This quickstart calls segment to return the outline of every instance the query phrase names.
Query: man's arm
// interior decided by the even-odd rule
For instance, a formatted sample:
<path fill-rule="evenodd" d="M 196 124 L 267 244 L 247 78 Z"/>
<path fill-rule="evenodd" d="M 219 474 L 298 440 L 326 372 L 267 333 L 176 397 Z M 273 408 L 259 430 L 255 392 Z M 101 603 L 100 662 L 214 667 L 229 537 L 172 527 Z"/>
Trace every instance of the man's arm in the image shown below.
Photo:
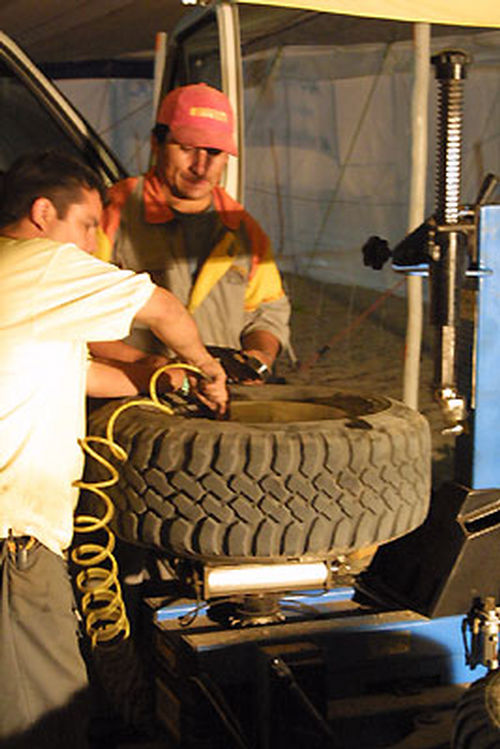
<path fill-rule="evenodd" d="M 178 299 L 170 291 L 156 286 L 153 293 L 147 302 L 138 312 L 134 320 L 149 327 L 152 331 L 164 344 L 175 352 L 181 361 L 194 366 L 200 369 L 204 378 L 200 384 L 200 389 L 211 407 L 223 414 L 226 409 L 228 397 L 226 385 L 226 375 L 220 364 L 208 352 L 202 342 L 194 320 L 190 314 Z"/>
<path fill-rule="evenodd" d="M 256 330 L 247 334 L 242 337 L 242 347 L 246 354 L 256 357 L 270 369 L 272 366 L 280 350 L 280 343 L 276 336 L 268 331 L 262 330 Z"/>
<path fill-rule="evenodd" d="M 149 327 L 156 336 L 175 352 L 181 361 L 194 366 L 200 370 L 202 375 L 197 387 L 197 394 L 204 403 L 221 414 L 225 412 L 228 398 L 225 373 L 222 367 L 205 349 L 193 318 L 179 300 L 171 292 L 156 286 L 151 297 L 136 314 L 134 320 Z M 87 378 L 87 394 L 96 397 L 125 396 L 147 391 L 150 378 L 157 368 L 165 363 L 163 357 L 147 356 L 122 341 L 114 342 L 91 343 L 89 349 L 94 356 L 100 357 L 90 362 Z M 167 376 L 173 389 L 180 386 L 177 381 L 182 374 L 174 370 Z"/>
<path fill-rule="evenodd" d="M 100 360 L 94 359 L 89 364 L 87 371 L 86 389 L 89 396 L 98 398 L 131 396 L 147 392 L 150 379 L 155 369 L 138 363 L 123 362 L 108 360 Z"/>
<path fill-rule="evenodd" d="M 93 357 L 98 359 L 109 360 L 124 362 L 136 362 L 147 358 L 152 360 L 153 356 L 150 356 L 143 351 L 123 341 L 104 341 L 100 342 L 89 342 L 88 348 Z M 164 363 L 168 363 L 166 358 L 159 355 L 156 358 L 160 367 Z"/>
<path fill-rule="evenodd" d="M 141 350 L 130 345 L 123 341 L 90 342 L 87 346 L 92 357 L 87 374 L 87 394 L 93 397 L 115 397 L 133 395 L 148 392 L 150 380 L 156 370 L 168 364 L 169 360 L 164 355 L 146 354 Z M 163 373 L 158 384 L 165 390 L 176 390 L 182 387 L 186 373 L 184 369 L 174 368 Z"/>

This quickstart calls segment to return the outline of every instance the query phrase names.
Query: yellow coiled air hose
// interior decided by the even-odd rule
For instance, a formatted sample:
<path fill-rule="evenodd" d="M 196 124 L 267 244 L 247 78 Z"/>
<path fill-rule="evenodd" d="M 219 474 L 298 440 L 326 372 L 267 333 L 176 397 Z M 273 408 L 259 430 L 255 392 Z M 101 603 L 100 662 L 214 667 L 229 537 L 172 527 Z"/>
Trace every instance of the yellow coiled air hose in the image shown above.
<path fill-rule="evenodd" d="M 117 460 L 124 462 L 128 456 L 126 452 L 114 439 L 113 432 L 116 420 L 126 410 L 132 407 L 153 406 L 170 416 L 174 413 L 171 407 L 159 400 L 156 389 L 158 378 L 167 370 L 179 368 L 204 376 L 197 367 L 182 363 L 172 363 L 159 368 L 152 376 L 149 386 L 150 397 L 129 401 L 117 407 L 111 416 L 107 424 L 105 437 L 90 435 L 79 441 L 82 450 L 101 464 L 109 471 L 110 477 L 101 481 L 88 483 L 82 480 L 74 481 L 74 486 L 92 493 L 102 501 L 104 508 L 103 516 L 79 515 L 75 517 L 75 532 L 80 533 L 93 533 L 103 530 L 107 538 L 105 545 L 97 543 L 84 543 L 75 547 L 71 554 L 72 561 L 77 565 L 85 568 L 76 575 L 76 586 L 82 594 L 80 606 L 92 647 L 128 638 L 130 634 L 130 626 L 122 597 L 121 588 L 118 576 L 118 565 L 113 554 L 116 539 L 108 526 L 115 512 L 112 502 L 105 490 L 118 482 L 119 476 L 117 469 L 90 445 L 93 443 L 105 445 Z"/>

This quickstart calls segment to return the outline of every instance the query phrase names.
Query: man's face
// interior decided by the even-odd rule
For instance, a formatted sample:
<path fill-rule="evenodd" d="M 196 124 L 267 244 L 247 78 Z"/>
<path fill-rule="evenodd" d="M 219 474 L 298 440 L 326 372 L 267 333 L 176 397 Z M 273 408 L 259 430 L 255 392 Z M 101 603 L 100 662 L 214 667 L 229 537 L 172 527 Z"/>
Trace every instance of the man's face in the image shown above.
<path fill-rule="evenodd" d="M 173 141 L 169 141 L 161 145 L 157 145 L 156 150 L 157 159 L 156 170 L 159 179 L 167 185 L 173 195 L 178 198 L 199 204 L 201 210 L 210 204 L 212 190 L 220 181 L 222 174 L 227 162 L 227 154 L 216 149 L 198 148 L 185 146 Z"/>
<path fill-rule="evenodd" d="M 102 203 L 98 191 L 82 188 L 81 193 L 81 202 L 71 204 L 62 220 L 56 216 L 50 221 L 45 233 L 47 238 L 62 242 L 72 242 L 89 254 L 93 254 L 97 248 L 97 229 L 100 223 L 102 211 Z"/>

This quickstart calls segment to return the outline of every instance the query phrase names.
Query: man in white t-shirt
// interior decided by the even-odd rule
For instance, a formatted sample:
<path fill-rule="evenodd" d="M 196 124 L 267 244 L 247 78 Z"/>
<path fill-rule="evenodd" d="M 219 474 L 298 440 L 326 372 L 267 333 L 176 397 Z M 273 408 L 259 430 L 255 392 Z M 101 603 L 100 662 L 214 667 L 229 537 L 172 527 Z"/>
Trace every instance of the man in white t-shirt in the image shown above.
<path fill-rule="evenodd" d="M 89 361 L 86 347 L 92 341 L 124 339 L 134 321 L 147 326 L 182 360 L 198 367 L 208 377 L 199 394 L 215 410 L 224 414 L 227 400 L 224 371 L 204 348 L 193 320 L 181 303 L 169 292 L 154 285 L 148 275 L 121 270 L 90 256 L 96 246 L 96 232 L 101 218 L 103 189 L 98 177 L 86 166 L 66 155 L 48 152 L 20 158 L 0 179 L 0 556 L 1 567 L 0 668 L 3 677 L 0 704 L 0 744 L 10 747 L 86 747 L 84 713 L 81 708 L 88 680 L 78 647 L 73 601 L 64 555 L 71 541 L 77 492 L 72 483 L 81 476 L 83 458 L 77 440 L 85 434 L 85 393 L 102 397 L 138 393 L 145 369 L 130 362 Z"/>

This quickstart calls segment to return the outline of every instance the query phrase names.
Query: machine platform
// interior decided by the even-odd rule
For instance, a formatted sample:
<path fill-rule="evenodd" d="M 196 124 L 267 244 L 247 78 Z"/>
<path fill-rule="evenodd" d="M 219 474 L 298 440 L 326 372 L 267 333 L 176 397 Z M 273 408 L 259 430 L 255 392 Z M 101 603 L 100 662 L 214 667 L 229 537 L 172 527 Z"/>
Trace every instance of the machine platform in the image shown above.
<path fill-rule="evenodd" d="M 291 596 L 279 600 L 282 622 L 234 627 L 224 621 L 224 603 L 211 608 L 186 599 L 146 599 L 151 618 L 156 677 L 157 716 L 171 738 L 183 749 L 245 747 L 253 749 L 319 747 L 367 747 L 446 747 L 450 729 L 451 712 L 466 683 L 482 675 L 465 666 L 461 615 L 430 619 L 409 610 L 390 609 L 369 601 L 351 586 Z M 437 727 L 443 735 L 436 738 Z M 414 743 L 416 730 L 419 743 Z"/>

